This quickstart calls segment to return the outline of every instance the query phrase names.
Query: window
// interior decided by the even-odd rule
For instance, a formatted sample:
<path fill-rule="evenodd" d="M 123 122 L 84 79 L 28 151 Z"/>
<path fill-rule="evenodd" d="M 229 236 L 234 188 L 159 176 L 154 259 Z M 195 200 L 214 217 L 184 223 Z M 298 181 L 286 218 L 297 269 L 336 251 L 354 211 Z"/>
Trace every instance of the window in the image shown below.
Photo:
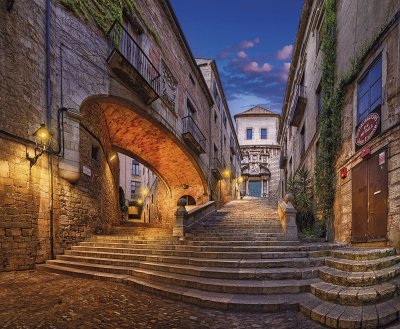
<path fill-rule="evenodd" d="M 265 128 L 261 128 L 261 139 L 267 139 L 267 129 Z"/>
<path fill-rule="evenodd" d="M 130 173 L 134 176 L 139 176 L 139 163 L 135 160 L 133 160 L 132 163 L 132 173 Z"/>
<path fill-rule="evenodd" d="M 299 139 L 300 145 L 299 145 L 300 147 L 300 156 L 302 157 L 304 155 L 305 151 L 305 127 L 303 124 L 303 126 L 300 133 L 300 141 Z"/>
<path fill-rule="evenodd" d="M 218 93 L 216 80 L 213 80 L 213 93 L 215 100 L 217 97 Z"/>
<path fill-rule="evenodd" d="M 316 91 L 317 103 L 317 111 L 316 120 L 317 126 L 319 126 L 319 122 L 321 113 L 323 108 L 323 95 L 321 87 L 321 85 L 319 85 Z"/>
<path fill-rule="evenodd" d="M 323 24 L 324 18 L 325 17 L 321 16 L 317 24 L 316 31 L 315 35 L 316 35 L 316 53 L 318 56 L 318 53 L 321 47 L 323 36 Z"/>
<path fill-rule="evenodd" d="M 192 75 L 189 73 L 189 77 L 191 82 L 193 85 L 194 87 L 196 85 L 195 81 Z"/>
<path fill-rule="evenodd" d="M 253 136 L 253 129 L 251 128 L 247 128 L 246 132 L 246 136 L 247 140 L 252 140 Z"/>
<path fill-rule="evenodd" d="M 214 122 L 217 123 L 217 119 L 218 117 L 217 112 L 215 109 L 214 116 Z"/>
<path fill-rule="evenodd" d="M 382 86 L 382 61 L 380 56 L 373 64 L 363 77 L 358 84 L 357 107 L 357 123 L 360 123 L 364 119 L 374 110 L 381 104 Z"/>
<path fill-rule="evenodd" d="M 226 136 L 224 136 L 224 147 L 226 147 Z"/>
<path fill-rule="evenodd" d="M 190 100 L 191 99 L 187 98 L 187 110 L 189 111 L 187 111 L 189 115 L 192 115 L 196 113 L 196 109 L 193 104 Z"/>
<path fill-rule="evenodd" d="M 92 148 L 91 152 L 91 156 L 92 160 L 94 160 L 98 162 L 100 158 L 100 156 L 99 147 L 93 145 Z"/>
<path fill-rule="evenodd" d="M 226 129 L 227 125 L 227 118 L 224 110 L 223 113 L 223 123 Z"/>
<path fill-rule="evenodd" d="M 134 199 L 135 197 L 136 192 L 138 189 L 140 185 L 139 186 L 139 182 L 133 181 L 131 181 L 131 199 Z"/>

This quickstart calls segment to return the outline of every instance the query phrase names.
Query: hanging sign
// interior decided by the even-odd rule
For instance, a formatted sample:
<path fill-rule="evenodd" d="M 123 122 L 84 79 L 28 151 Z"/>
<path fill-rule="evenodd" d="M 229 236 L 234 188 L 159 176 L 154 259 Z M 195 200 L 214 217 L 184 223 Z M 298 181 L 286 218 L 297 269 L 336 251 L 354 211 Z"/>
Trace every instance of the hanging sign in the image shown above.
<path fill-rule="evenodd" d="M 383 165 L 385 162 L 385 151 L 384 151 L 380 153 L 379 154 L 379 161 L 378 159 L 379 163 L 379 166 Z"/>
<path fill-rule="evenodd" d="M 85 166 L 82 166 L 82 169 L 84 170 L 82 170 L 84 174 L 90 177 L 92 173 L 90 168 Z"/>
<path fill-rule="evenodd" d="M 378 129 L 380 125 L 380 115 L 376 112 L 372 112 L 374 113 L 371 113 L 361 122 L 357 128 L 355 138 L 356 147 L 359 148 L 366 144 L 368 141 L 372 139 L 378 131 Z"/>

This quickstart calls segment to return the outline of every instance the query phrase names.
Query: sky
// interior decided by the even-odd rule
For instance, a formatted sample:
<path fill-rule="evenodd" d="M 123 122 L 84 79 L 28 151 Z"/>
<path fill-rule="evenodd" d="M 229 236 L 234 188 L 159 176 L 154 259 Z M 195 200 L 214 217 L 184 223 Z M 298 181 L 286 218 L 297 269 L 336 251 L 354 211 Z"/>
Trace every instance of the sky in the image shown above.
<path fill-rule="evenodd" d="M 171 2 L 194 56 L 202 58 L 212 58 L 216 60 L 227 100 L 232 115 L 236 114 L 256 105 L 260 105 L 276 112 L 281 112 L 285 87 L 303 2 L 302 0 L 171 0 Z"/>

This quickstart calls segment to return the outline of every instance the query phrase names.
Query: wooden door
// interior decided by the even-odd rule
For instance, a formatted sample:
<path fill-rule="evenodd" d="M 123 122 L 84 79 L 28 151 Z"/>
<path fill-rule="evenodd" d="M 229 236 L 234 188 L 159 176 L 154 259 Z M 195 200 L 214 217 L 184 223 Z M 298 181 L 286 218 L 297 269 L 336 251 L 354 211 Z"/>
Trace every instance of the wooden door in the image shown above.
<path fill-rule="evenodd" d="M 352 169 L 352 242 L 366 242 L 368 234 L 368 225 L 367 221 L 368 217 L 368 178 L 367 180 L 368 168 L 367 161 L 363 161 Z"/>
<path fill-rule="evenodd" d="M 388 186 L 386 150 L 381 150 L 373 155 L 368 160 L 368 204 L 368 241 L 381 240 L 385 240 L 387 233 L 387 208 Z"/>
<path fill-rule="evenodd" d="M 381 150 L 374 154 L 369 158 L 363 161 L 352 169 L 352 238 L 352 242 L 360 242 L 379 241 L 386 240 L 387 236 L 387 199 L 388 195 L 387 158 L 387 150 Z"/>

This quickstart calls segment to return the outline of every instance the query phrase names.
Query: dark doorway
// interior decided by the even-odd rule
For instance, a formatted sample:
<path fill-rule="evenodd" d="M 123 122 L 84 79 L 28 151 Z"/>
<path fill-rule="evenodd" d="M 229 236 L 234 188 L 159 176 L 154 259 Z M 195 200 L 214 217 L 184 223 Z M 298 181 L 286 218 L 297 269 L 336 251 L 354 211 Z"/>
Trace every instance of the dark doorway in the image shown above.
<path fill-rule="evenodd" d="M 196 201 L 195 200 L 192 196 L 188 195 L 183 195 L 185 196 L 180 197 L 186 199 L 186 205 L 196 205 Z"/>
<path fill-rule="evenodd" d="M 387 239 L 387 208 L 388 186 L 388 179 L 387 150 L 383 149 L 370 156 L 369 158 L 363 161 L 352 169 L 352 242 L 361 242 L 384 241 Z"/>

